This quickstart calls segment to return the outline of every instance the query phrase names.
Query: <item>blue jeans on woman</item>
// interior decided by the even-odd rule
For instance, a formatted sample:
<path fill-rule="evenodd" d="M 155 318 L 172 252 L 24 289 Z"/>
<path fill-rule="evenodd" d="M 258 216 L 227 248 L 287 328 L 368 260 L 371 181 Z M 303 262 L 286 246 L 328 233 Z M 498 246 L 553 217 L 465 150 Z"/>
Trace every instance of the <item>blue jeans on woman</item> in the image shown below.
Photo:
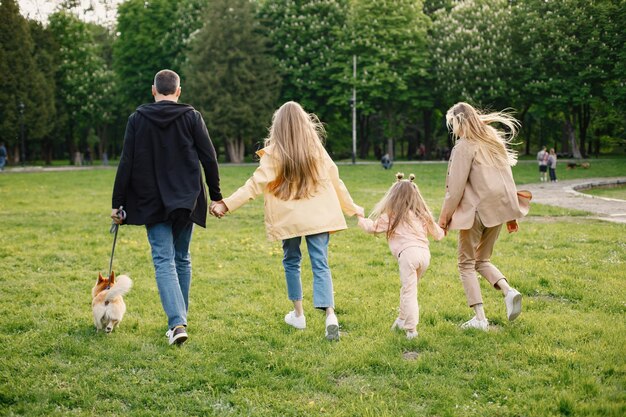
<path fill-rule="evenodd" d="M 305 236 L 313 273 L 313 301 L 315 308 L 326 309 L 328 306 L 334 308 L 334 299 L 332 278 L 328 260 L 329 232 L 313 235 Z M 303 299 L 300 271 L 302 256 L 300 248 L 301 238 L 299 235 L 298 237 L 283 240 L 283 264 L 285 272 L 289 300 L 293 301 L 298 301 Z"/>
<path fill-rule="evenodd" d="M 191 258 L 189 250 L 193 228 L 193 222 L 183 226 L 175 237 L 171 221 L 146 226 L 148 239 L 151 246 L 152 257 L 154 265 L 158 290 L 163 308 L 168 318 L 168 327 L 171 329 L 179 325 L 187 326 L 187 319 L 189 292 L 191 281 Z"/>

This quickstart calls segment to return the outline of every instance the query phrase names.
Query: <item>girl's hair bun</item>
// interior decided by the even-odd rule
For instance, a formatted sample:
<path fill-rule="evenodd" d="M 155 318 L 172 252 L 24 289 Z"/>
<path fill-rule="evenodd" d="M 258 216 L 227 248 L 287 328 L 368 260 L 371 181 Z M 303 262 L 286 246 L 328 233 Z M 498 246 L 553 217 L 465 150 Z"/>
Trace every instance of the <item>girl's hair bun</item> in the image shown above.
<path fill-rule="evenodd" d="M 415 177 L 415 175 L 411 173 L 409 176 L 409 181 L 412 182 L 414 181 Z"/>
<path fill-rule="evenodd" d="M 397 181 L 399 181 L 403 179 L 404 178 L 404 174 L 400 172 L 398 172 L 397 174 L 396 172 L 396 177 Z"/>

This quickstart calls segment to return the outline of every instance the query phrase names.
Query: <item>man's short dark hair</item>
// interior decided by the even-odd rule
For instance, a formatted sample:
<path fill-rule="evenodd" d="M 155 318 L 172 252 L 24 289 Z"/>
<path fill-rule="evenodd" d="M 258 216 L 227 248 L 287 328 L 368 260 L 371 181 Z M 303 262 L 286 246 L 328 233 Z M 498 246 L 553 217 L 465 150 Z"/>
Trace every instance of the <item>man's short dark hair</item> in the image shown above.
<path fill-rule="evenodd" d="M 165 69 L 158 72 L 155 76 L 154 81 L 154 85 L 158 93 L 164 95 L 170 95 L 175 93 L 180 84 L 180 78 L 178 74 L 171 70 Z"/>

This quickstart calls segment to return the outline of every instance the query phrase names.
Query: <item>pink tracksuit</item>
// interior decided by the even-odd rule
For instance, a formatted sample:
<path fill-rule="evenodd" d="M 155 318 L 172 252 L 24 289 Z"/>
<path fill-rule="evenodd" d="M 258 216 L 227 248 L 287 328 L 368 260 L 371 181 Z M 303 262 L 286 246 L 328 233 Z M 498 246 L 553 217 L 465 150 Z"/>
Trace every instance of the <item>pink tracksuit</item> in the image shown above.
<path fill-rule="evenodd" d="M 435 223 L 435 230 L 429 231 L 426 226 L 417 216 L 412 215 L 410 224 L 405 223 L 399 224 L 393 235 L 387 240 L 391 251 L 398 261 L 401 281 L 399 318 L 404 321 L 404 329 L 409 330 L 415 330 L 419 320 L 419 312 L 417 284 L 419 280 L 427 270 L 430 262 L 430 254 L 428 237 L 429 233 L 436 241 L 444 238 L 444 231 Z M 389 217 L 384 213 L 376 221 L 366 218 L 359 218 L 359 226 L 368 233 L 386 233 L 389 223 Z"/>

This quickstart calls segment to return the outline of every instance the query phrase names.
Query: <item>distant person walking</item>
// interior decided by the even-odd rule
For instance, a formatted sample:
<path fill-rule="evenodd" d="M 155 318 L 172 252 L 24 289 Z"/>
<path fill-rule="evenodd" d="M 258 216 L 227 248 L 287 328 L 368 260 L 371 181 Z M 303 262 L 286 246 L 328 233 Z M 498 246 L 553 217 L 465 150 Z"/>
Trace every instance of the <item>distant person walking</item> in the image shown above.
<path fill-rule="evenodd" d="M 3 171 L 6 164 L 8 155 L 7 152 L 4 142 L 0 142 L 0 171 Z"/>
<path fill-rule="evenodd" d="M 407 339 L 412 339 L 418 336 L 417 327 L 419 320 L 418 289 L 419 281 L 426 271 L 430 263 L 430 256 L 428 236 L 432 236 L 436 240 L 441 240 L 444 236 L 444 231 L 438 226 L 420 192 L 418 187 L 414 182 L 415 176 L 411 173 L 407 181 L 401 172 L 396 175 L 397 180 L 391 187 L 383 198 L 376 205 L 370 218 L 359 217 L 359 226 L 368 233 L 385 233 L 393 257 L 398 260 L 401 284 L 399 313 L 391 328 L 405 331 Z"/>
<path fill-rule="evenodd" d="M 549 155 L 546 150 L 546 146 L 543 146 L 541 150 L 538 152 L 537 157 L 540 175 L 540 181 L 542 182 L 547 182 L 548 160 Z"/>
<path fill-rule="evenodd" d="M 194 223 L 205 228 L 207 212 L 207 198 L 202 176 L 203 169 L 211 200 L 218 201 L 222 199 L 216 154 L 201 114 L 189 105 L 178 103 L 181 92 L 179 76 L 172 70 L 162 70 L 155 75 L 152 93 L 156 102 L 140 106 L 129 118 L 113 191 L 111 216 L 117 224 L 145 225 L 152 253 L 157 285 L 162 305 L 168 320 L 168 330 L 166 334 L 170 345 L 181 344 L 187 340 L 187 318 L 191 280 L 191 259 L 189 249 Z M 118 210 L 122 205 L 127 214 L 125 221 L 119 215 Z"/>
<path fill-rule="evenodd" d="M 507 223 L 510 232 L 517 230 L 516 219 L 523 217 L 528 211 L 526 206 L 521 206 L 510 167 L 517 163 L 517 154 L 507 146 L 517 132 L 519 123 L 508 114 L 500 112 L 487 114 L 480 113 L 469 104 L 461 102 L 449 109 L 446 115 L 446 122 L 456 141 L 449 163 L 445 197 L 438 224 L 444 229 L 459 230 L 458 251 L 458 266 L 468 304 L 475 311 L 475 316 L 460 327 L 468 328 L 488 329 L 477 272 L 487 279 L 493 287 L 502 291 L 509 321 L 515 320 L 521 312 L 522 294 L 510 287 L 508 279 L 489 261 L 503 224 Z M 499 123 L 509 130 L 506 134 L 493 128 L 490 123 Z"/>
<path fill-rule="evenodd" d="M 282 105 L 274 114 L 269 136 L 265 141 L 265 147 L 257 153 L 260 157 L 260 165 L 243 186 L 214 207 L 213 214 L 220 217 L 229 211 L 233 211 L 263 193 L 265 201 L 265 222 L 267 235 L 270 240 L 281 240 L 283 249 L 283 263 L 289 299 L 293 302 L 294 309 L 284 317 L 286 323 L 298 329 L 306 329 L 306 322 L 303 306 L 303 295 L 300 271 L 302 258 L 300 246 L 302 237 L 306 239 L 313 275 L 313 303 L 316 308 L 326 311 L 325 338 L 332 341 L 339 339 L 339 326 L 335 308 L 332 276 L 328 261 L 328 249 L 331 232 L 347 229 L 343 213 L 352 216 L 363 213 L 363 209 L 355 204 L 339 175 L 337 167 L 323 147 L 322 140 L 325 132 L 321 123 L 315 115 L 306 113 L 298 103 L 291 101 Z"/>
<path fill-rule="evenodd" d="M 548 167 L 550 179 L 551 182 L 558 182 L 558 180 L 556 174 L 557 160 L 557 156 L 555 151 L 552 147 L 549 152 L 548 159 Z"/>
<path fill-rule="evenodd" d="M 387 153 L 386 153 L 382 156 L 381 161 L 381 163 L 384 169 L 389 169 L 392 167 L 393 163 L 391 158 L 389 154 Z"/>

